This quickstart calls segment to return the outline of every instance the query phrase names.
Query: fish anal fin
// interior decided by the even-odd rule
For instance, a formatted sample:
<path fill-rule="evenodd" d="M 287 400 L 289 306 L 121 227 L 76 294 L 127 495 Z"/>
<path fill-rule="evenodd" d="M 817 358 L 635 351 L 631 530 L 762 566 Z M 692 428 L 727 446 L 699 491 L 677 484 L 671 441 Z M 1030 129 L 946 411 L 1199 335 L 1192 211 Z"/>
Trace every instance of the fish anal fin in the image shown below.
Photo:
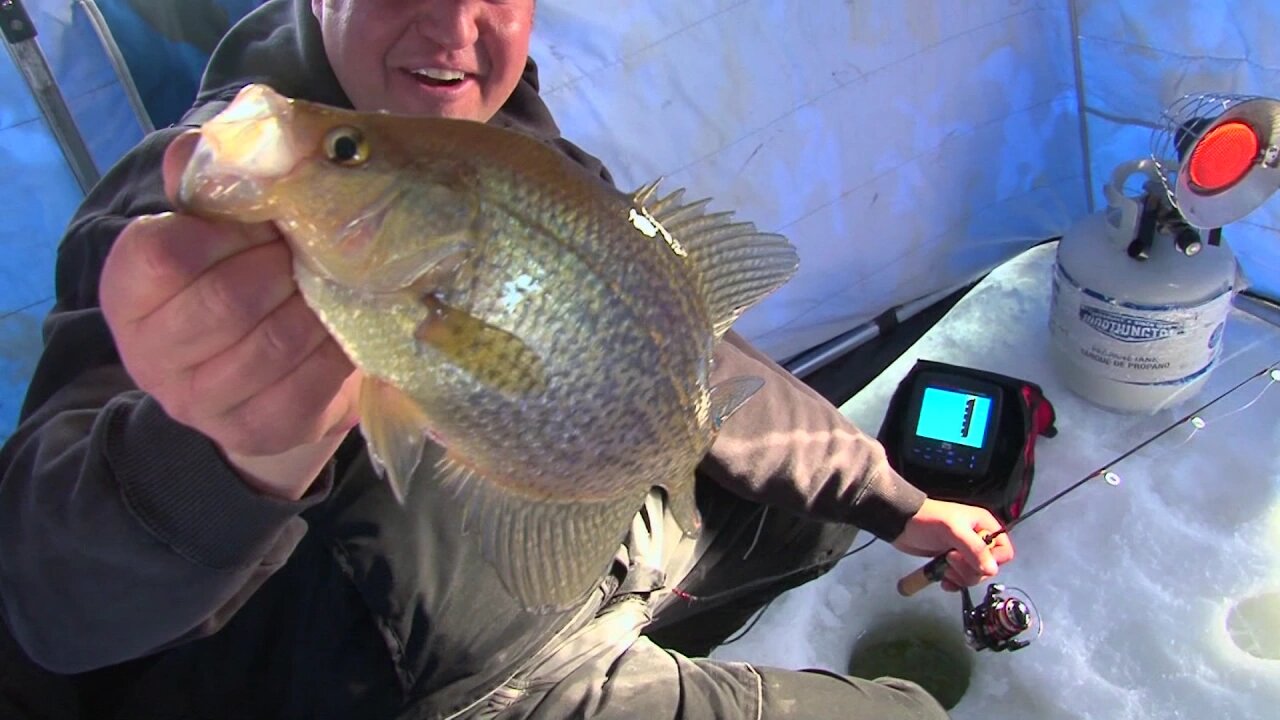
<path fill-rule="evenodd" d="M 731 222 L 732 213 L 705 214 L 705 208 L 709 201 L 705 199 L 682 204 L 683 190 L 677 190 L 646 207 L 655 222 L 674 238 L 674 243 L 683 250 L 700 275 L 702 292 L 706 300 L 715 336 L 721 338 L 741 313 L 787 282 L 798 268 L 798 253 L 783 235 L 759 232 L 751 222 Z M 656 189 L 656 183 L 639 190 L 632 198 L 651 197 Z"/>
<path fill-rule="evenodd" d="M 362 382 L 359 399 L 360 426 L 376 468 L 385 474 L 397 501 L 403 503 L 408 491 L 410 482 L 420 461 L 429 431 L 427 418 L 417 403 L 393 385 L 373 377 L 365 377 Z"/>
<path fill-rule="evenodd" d="M 487 323 L 462 309 L 451 306 L 435 295 L 428 294 L 421 299 L 427 310 L 427 315 L 417 328 L 415 335 L 417 342 L 433 349 L 484 384 L 512 396 L 527 395 L 545 390 L 548 384 L 547 372 L 541 357 L 516 335 Z"/>
<path fill-rule="evenodd" d="M 694 479 L 691 475 L 687 482 L 680 483 L 670 488 L 663 488 L 666 494 L 668 509 L 687 537 L 696 537 L 701 530 L 702 524 L 700 512 L 697 507 L 694 489 L 695 485 Z"/>
<path fill-rule="evenodd" d="M 463 505 L 463 531 L 479 538 L 484 557 L 494 569 L 506 589 L 526 611 L 538 613 L 555 612 L 572 608 L 596 588 L 610 566 L 630 526 L 630 521 L 643 504 L 643 496 L 620 496 L 601 502 L 558 502 L 526 495 L 484 477 L 480 472 L 467 467 L 465 460 L 445 455 L 445 464 L 454 466 L 444 484 Z"/>

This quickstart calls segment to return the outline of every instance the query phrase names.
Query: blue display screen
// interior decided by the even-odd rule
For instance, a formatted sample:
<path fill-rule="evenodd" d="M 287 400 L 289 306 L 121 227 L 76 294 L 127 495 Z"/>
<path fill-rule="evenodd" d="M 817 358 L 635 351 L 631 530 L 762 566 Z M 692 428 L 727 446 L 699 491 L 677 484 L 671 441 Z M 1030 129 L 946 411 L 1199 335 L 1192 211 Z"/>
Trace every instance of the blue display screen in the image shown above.
<path fill-rule="evenodd" d="M 986 396 L 934 387 L 926 387 L 923 393 L 920 417 L 915 431 L 917 436 L 977 448 L 983 447 L 990 413 L 992 408 L 992 399 Z"/>

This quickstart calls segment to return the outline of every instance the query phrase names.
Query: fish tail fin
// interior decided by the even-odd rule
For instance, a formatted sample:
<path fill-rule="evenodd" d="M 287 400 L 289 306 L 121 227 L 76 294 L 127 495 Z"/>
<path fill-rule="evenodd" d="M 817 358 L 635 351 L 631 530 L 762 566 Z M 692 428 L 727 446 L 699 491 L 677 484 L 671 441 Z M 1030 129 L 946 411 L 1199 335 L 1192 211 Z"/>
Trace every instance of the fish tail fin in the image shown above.
<path fill-rule="evenodd" d="M 460 501 L 463 509 L 463 528 L 466 533 L 478 532 L 484 557 L 495 569 L 505 588 L 529 612 L 553 612 L 572 608 L 594 590 L 607 571 L 629 527 L 628 520 L 639 510 L 644 499 L 622 495 L 600 502 L 554 502 L 517 493 L 469 468 L 465 460 L 448 453 L 442 460 L 444 487 Z"/>
<path fill-rule="evenodd" d="M 752 222 L 731 222 L 732 212 L 708 214 L 704 210 L 710 199 L 683 203 L 683 188 L 645 206 L 651 214 L 683 248 L 701 276 L 703 293 L 707 302 L 715 337 L 720 338 L 744 311 L 787 282 L 798 268 L 798 255 L 793 245 L 782 235 L 759 232 Z M 656 187 L 654 183 L 638 190 L 633 199 L 650 198 Z"/>

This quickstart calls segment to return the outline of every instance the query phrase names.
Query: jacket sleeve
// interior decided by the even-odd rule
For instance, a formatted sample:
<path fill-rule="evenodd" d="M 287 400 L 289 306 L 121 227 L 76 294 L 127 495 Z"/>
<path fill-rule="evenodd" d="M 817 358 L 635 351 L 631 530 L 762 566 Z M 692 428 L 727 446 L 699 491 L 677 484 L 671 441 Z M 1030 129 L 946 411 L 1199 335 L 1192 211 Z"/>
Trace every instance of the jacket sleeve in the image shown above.
<path fill-rule="evenodd" d="M 167 211 L 160 166 L 165 148 L 179 129 L 155 132 L 115 167 L 91 193 L 70 225 L 57 256 L 57 300 L 44 328 L 45 343 L 16 430 L 0 451 L 0 614 L 8 630 L 33 660 L 54 672 L 72 673 L 115 664 L 215 630 L 283 563 L 306 530 L 299 512 L 325 495 L 332 479 L 322 479 L 300 502 L 286 502 L 257 494 L 244 484 L 204 436 L 170 419 L 154 400 L 136 388 L 122 366 L 98 303 L 98 281 L 109 247 L 132 216 Z"/>
<path fill-rule="evenodd" d="M 925 494 L 907 482 L 888 465 L 882 445 L 849 422 L 831 403 L 731 331 L 717 347 L 711 383 L 741 376 L 756 376 L 765 380 L 764 386 L 727 420 L 699 470 L 730 491 L 745 498 L 807 514 L 823 520 L 853 524 L 885 540 L 894 540 L 924 501 Z"/>

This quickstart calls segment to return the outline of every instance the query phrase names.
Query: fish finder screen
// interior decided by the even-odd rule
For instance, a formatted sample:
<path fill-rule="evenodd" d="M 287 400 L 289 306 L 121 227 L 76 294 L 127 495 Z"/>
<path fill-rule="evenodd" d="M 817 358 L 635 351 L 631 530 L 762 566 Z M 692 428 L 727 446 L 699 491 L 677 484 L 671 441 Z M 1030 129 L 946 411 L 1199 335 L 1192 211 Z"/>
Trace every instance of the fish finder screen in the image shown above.
<path fill-rule="evenodd" d="M 985 396 L 934 387 L 925 387 L 923 394 L 920 414 L 916 429 L 917 436 L 977 448 L 983 447 L 990 413 L 992 408 L 992 398 Z"/>

